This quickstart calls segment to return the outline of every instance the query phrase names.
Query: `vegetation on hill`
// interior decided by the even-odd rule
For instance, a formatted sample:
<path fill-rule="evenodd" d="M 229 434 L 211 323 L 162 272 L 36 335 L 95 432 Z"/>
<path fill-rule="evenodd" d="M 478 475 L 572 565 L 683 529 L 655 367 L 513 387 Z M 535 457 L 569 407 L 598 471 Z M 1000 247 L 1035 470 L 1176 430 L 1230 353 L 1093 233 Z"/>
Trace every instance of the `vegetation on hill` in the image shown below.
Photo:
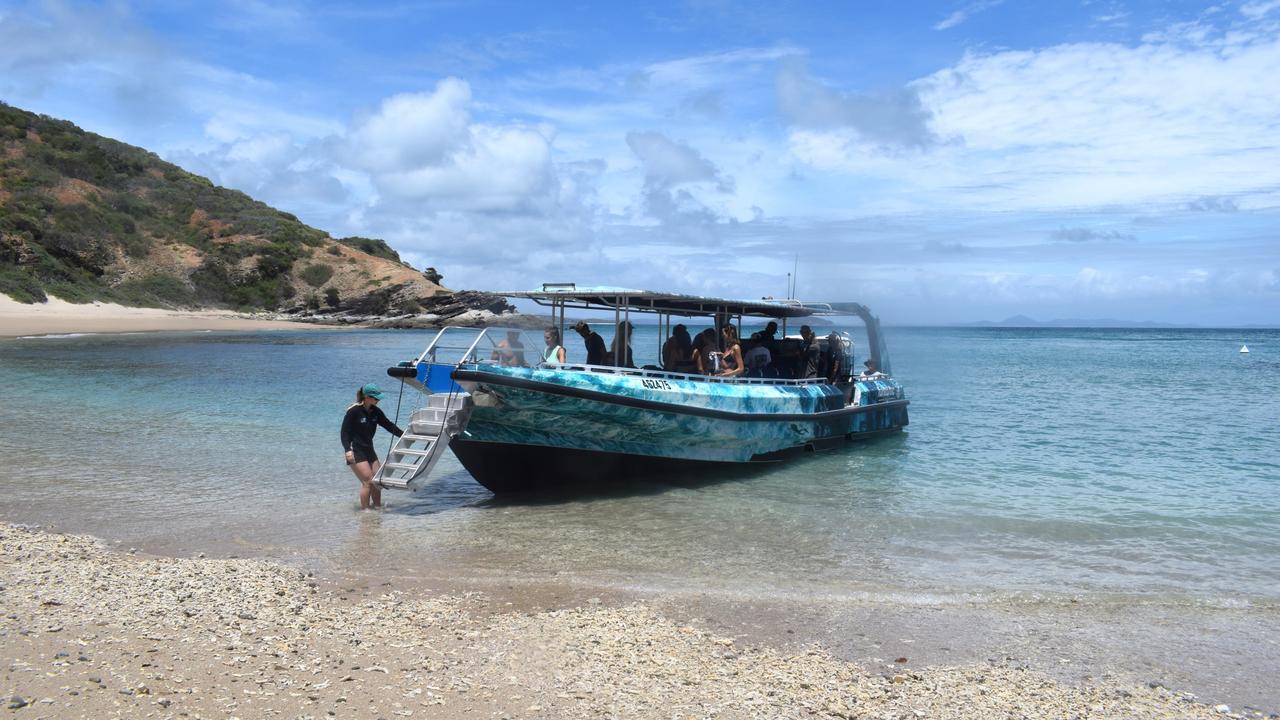
<path fill-rule="evenodd" d="M 378 257 L 382 257 L 397 262 L 402 262 L 398 253 L 383 240 L 355 236 L 337 239 L 338 242 L 366 253 Z"/>
<path fill-rule="evenodd" d="M 439 293 L 439 274 L 432 270 L 428 277 L 411 269 L 384 241 L 364 238 L 331 239 L 327 234 L 237 191 L 219 187 L 140 148 L 83 131 L 72 123 L 38 115 L 0 103 L 0 292 L 25 302 L 43 301 L 49 293 L 72 302 L 99 300 L 132 305 L 228 307 L 247 310 L 309 308 L 336 308 L 377 295 L 374 305 L 390 312 Z"/>

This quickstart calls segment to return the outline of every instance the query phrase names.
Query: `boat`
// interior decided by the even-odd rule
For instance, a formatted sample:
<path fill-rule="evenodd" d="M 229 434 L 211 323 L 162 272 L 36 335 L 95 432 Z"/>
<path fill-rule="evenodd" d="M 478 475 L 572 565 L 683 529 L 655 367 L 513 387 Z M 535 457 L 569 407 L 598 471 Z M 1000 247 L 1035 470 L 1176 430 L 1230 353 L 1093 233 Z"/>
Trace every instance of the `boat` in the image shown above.
<path fill-rule="evenodd" d="M 859 303 L 813 303 L 787 299 L 738 300 L 568 283 L 547 283 L 537 290 L 498 293 L 550 309 L 548 327 L 557 328 L 568 353 L 565 362 L 539 362 L 543 333 L 502 327 L 440 329 L 420 355 L 388 368 L 387 373 L 419 391 L 405 434 L 395 441 L 374 479 L 383 487 L 413 490 L 422 485 L 448 448 L 478 483 L 496 494 L 535 493 L 565 485 L 599 488 L 625 481 L 779 462 L 790 457 L 901 431 L 908 423 L 908 403 L 903 386 L 892 377 L 890 360 L 878 319 Z M 711 376 L 652 365 L 625 367 L 627 353 L 615 347 L 603 365 L 577 361 L 585 354 L 565 312 L 606 313 L 594 326 L 607 332 L 632 325 L 631 318 L 657 324 L 658 353 L 679 320 L 720 327 L 781 323 L 781 338 L 741 338 L 743 353 L 765 346 L 771 361 L 737 377 Z M 866 328 L 865 363 L 858 367 L 855 341 L 847 332 L 831 332 L 815 340 L 819 356 L 827 359 L 826 376 L 804 377 L 806 341 L 794 332 L 807 320 L 829 324 L 825 317 L 858 317 Z"/>
<path fill-rule="evenodd" d="M 1250 352 L 1246 345 L 1242 345 L 1241 349 L 1240 349 L 1239 353 L 1244 354 L 1246 354 Z"/>

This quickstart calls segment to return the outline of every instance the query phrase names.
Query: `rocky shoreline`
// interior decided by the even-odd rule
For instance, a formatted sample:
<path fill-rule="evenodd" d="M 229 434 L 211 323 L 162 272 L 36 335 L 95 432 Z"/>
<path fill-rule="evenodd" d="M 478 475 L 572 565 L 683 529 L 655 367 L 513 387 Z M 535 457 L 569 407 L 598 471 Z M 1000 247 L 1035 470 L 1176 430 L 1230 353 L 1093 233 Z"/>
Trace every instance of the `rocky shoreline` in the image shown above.
<path fill-rule="evenodd" d="M 403 302 L 394 302 L 394 291 L 392 295 L 372 295 L 354 303 L 344 304 L 334 309 L 324 310 L 299 307 L 285 312 L 269 314 L 274 319 L 330 325 L 368 327 L 386 329 L 435 329 L 447 326 L 484 327 L 494 325 L 509 327 L 534 328 L 545 324 L 545 318 L 521 314 L 502 297 L 479 291 L 454 291 L 416 301 L 419 310 L 413 313 L 391 312 L 392 308 L 403 307 Z"/>
<path fill-rule="evenodd" d="M 2 704 L 13 717 L 45 718 L 160 717 L 425 717 L 670 718 L 674 717 L 885 718 L 1085 717 L 1096 718 L 1235 718 L 1227 706 L 1210 707 L 1171 689 L 1130 685 L 1107 678 L 1079 687 L 1023 668 L 997 663 L 918 669 L 903 657 L 893 672 L 878 672 L 835 658 L 819 647 L 790 652 L 753 646 L 668 620 L 643 602 L 617 607 L 589 600 L 580 607 L 535 612 L 496 607 L 484 595 L 359 591 L 322 581 L 303 571 L 257 560 L 153 557 L 114 550 L 92 538 L 0 523 L 0 647 L 6 660 Z"/>

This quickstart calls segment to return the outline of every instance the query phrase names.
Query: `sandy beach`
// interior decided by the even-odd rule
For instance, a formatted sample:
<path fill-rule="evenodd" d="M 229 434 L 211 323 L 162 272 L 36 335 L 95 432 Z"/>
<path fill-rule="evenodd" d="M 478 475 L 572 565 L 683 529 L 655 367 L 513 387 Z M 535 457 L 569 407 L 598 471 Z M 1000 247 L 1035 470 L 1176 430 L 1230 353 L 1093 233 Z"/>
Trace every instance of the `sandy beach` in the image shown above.
<path fill-rule="evenodd" d="M 74 304 L 52 297 L 45 303 L 29 304 L 20 303 L 4 295 L 0 295 L 0 338 L 81 333 L 102 333 L 205 330 L 218 331 L 290 329 L 304 329 L 320 327 L 312 324 L 261 318 L 224 311 L 180 311 L 149 308 L 130 307 L 106 303 Z"/>
<path fill-rule="evenodd" d="M 94 539 L 2 523 L 0 534 L 0 599 L 6 611 L 0 622 L 4 706 L 13 717 L 46 718 L 159 717 L 284 717 L 809 718 L 985 718 L 989 717 L 1198 718 L 1237 716 L 1224 706 L 1211 707 L 1173 689 L 1131 685 L 1105 677 L 1086 684 L 1066 684 L 1026 668 L 995 662 L 952 667 L 917 667 L 904 657 L 895 670 L 878 671 L 837 659 L 819 646 L 789 651 L 748 644 L 669 619 L 643 602 L 616 606 L 590 598 L 576 607 L 542 610 L 510 607 L 482 594 L 407 593 L 392 589 L 364 591 L 320 580 L 303 571 L 257 560 L 158 557 L 112 549 Z"/>

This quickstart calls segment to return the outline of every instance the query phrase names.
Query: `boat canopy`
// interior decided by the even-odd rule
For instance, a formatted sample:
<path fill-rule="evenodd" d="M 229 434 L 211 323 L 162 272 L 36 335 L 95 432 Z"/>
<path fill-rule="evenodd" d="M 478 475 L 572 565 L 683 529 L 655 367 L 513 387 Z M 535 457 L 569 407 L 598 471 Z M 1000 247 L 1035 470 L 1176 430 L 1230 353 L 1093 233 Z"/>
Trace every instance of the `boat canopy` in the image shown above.
<path fill-rule="evenodd" d="M 751 317 L 794 318 L 821 315 L 839 314 L 830 303 L 806 303 L 794 300 L 766 298 L 755 301 L 707 297 L 606 286 L 578 286 L 573 283 L 544 283 L 541 290 L 496 293 L 507 297 L 528 299 L 545 306 L 590 309 L 628 309 L 634 312 L 649 312 L 691 316 L 713 316 L 717 314 Z"/>
<path fill-rule="evenodd" d="M 558 322 L 562 335 L 565 330 L 565 309 L 612 309 L 618 323 L 631 312 L 653 313 L 666 317 L 669 332 L 670 316 L 743 317 L 763 317 L 781 319 L 785 325 L 787 319 L 829 315 L 855 315 L 863 321 L 868 335 L 870 356 L 882 372 L 891 373 L 889 357 L 879 321 L 865 305 L 852 302 L 808 302 L 791 299 L 763 298 L 759 300 L 740 300 L 708 297 L 607 286 L 579 286 L 575 283 L 543 283 L 540 290 L 495 293 L 506 297 L 526 299 L 550 308 L 553 319 L 559 314 Z"/>

